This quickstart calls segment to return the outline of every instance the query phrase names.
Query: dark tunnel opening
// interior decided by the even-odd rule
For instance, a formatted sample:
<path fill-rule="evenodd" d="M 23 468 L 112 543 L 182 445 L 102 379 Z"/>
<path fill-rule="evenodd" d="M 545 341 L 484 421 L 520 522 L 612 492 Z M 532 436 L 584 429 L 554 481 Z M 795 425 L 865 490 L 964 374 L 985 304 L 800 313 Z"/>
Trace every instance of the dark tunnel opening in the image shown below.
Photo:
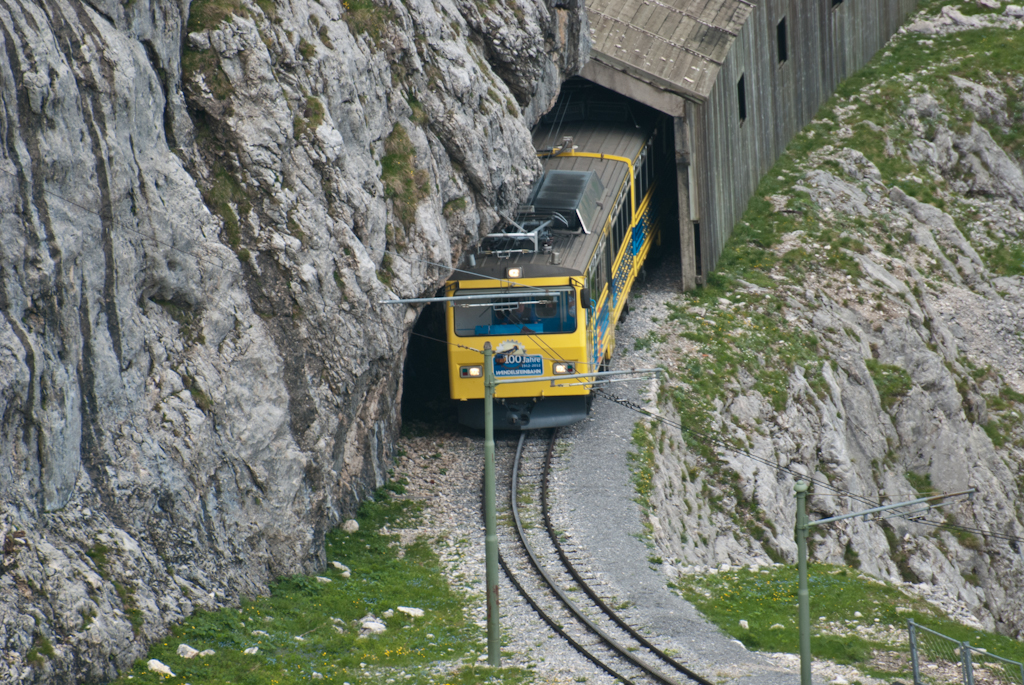
<path fill-rule="evenodd" d="M 405 434 L 445 429 L 457 430 L 457 423 L 450 396 L 444 312 L 443 303 L 432 303 L 425 306 L 418 318 L 411 335 L 403 368 L 403 391 L 401 405 L 402 429 Z"/>

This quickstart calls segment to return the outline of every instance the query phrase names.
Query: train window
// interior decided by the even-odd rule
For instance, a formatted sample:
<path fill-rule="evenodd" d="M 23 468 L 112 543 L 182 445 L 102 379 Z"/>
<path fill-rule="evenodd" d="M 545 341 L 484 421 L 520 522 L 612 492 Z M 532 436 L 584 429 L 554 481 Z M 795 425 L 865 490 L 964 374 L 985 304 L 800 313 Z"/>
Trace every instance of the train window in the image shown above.
<path fill-rule="evenodd" d="M 646 158 L 642 153 L 637 163 L 637 203 L 643 197 L 644 193 L 647 189 L 647 168 L 644 164 Z"/>
<path fill-rule="evenodd" d="M 522 289 L 504 290 L 477 289 L 456 291 L 455 296 L 466 295 L 494 295 L 489 299 L 453 303 L 455 334 L 461 337 L 517 334 L 566 333 L 576 331 L 576 297 L 574 288 L 560 287 L 534 292 Z"/>
<path fill-rule="evenodd" d="M 615 237 L 614 247 L 616 254 L 622 244 L 626 232 L 628 220 L 627 218 L 628 213 L 624 205 L 620 205 L 614 229 Z"/>
<path fill-rule="evenodd" d="M 630 205 L 628 202 L 624 204 L 622 215 L 623 218 L 621 230 L 622 234 L 622 242 L 624 243 L 628 240 L 628 236 L 632 220 L 632 213 L 630 209 Z"/>
<path fill-rule="evenodd" d="M 619 226 L 621 217 L 621 213 L 619 211 L 612 220 L 610 233 L 612 239 L 613 249 L 616 250 L 621 242 L 621 237 L 619 231 Z"/>
<path fill-rule="evenodd" d="M 612 270 L 612 266 L 614 263 L 614 254 L 610 242 L 605 241 L 603 252 L 604 256 L 604 264 L 605 262 L 604 270 L 607 275 L 606 278 L 610 281 L 613 277 Z"/>
<path fill-rule="evenodd" d="M 592 297 L 595 301 L 598 300 L 601 293 L 609 278 L 610 264 L 607 258 L 607 254 L 609 249 L 609 242 L 607 238 L 603 238 L 597 248 L 593 262 L 593 266 L 594 274 L 592 290 Z"/>
<path fill-rule="evenodd" d="M 592 302 L 585 302 L 583 303 L 585 307 L 590 308 L 592 304 L 596 304 L 597 300 L 599 299 L 600 293 L 597 288 L 597 263 L 593 263 L 588 271 L 587 278 L 587 284 Z"/>

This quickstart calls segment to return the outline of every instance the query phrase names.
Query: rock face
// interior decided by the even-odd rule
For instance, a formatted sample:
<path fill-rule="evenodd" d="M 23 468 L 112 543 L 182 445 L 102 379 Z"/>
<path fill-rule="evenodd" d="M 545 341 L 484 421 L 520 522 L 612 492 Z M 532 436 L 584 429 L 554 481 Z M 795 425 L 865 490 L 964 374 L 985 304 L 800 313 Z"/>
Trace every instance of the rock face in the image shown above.
<path fill-rule="evenodd" d="M 980 70 L 984 84 L 953 76 L 948 66 L 935 64 L 918 73 L 899 73 L 846 92 L 799 142 L 811 153 L 779 163 L 778 189 L 764 199 L 758 226 L 740 234 L 733 265 L 756 264 L 717 299 L 703 298 L 668 315 L 679 323 L 662 326 L 660 354 L 683 351 L 669 366 L 681 382 L 661 388 L 661 410 L 708 437 L 681 434 L 670 426 L 654 429 L 653 451 L 658 465 L 651 492 L 651 532 L 669 572 L 795 560 L 793 484 L 799 478 L 815 480 L 809 511 L 813 520 L 918 498 L 922 492 L 978 491 L 973 498 L 925 514 L 928 525 L 897 518 L 867 521 L 857 517 L 812 530 L 812 559 L 855 566 L 877 576 L 910 583 L 966 605 L 978 624 L 1019 637 L 1024 634 L 1024 506 L 1024 178 L 1021 161 L 997 143 L 992 132 L 1021 132 L 1024 119 L 1005 102 L 1024 96 L 1024 78 Z M 932 23 L 955 30 L 948 6 Z M 943 57 L 971 65 L 969 49 Z M 917 36 L 895 39 L 890 56 Z M 998 25 L 1001 19 L 980 15 L 970 20 Z"/>
<path fill-rule="evenodd" d="M 321 567 L 323 531 L 352 515 L 358 502 L 385 480 L 396 423 L 403 353 L 416 312 L 378 304 L 389 297 L 433 294 L 465 247 L 519 201 L 537 171 L 528 129 L 553 102 L 562 80 L 586 60 L 585 15 L 577 4 L 452 2 L 288 2 L 146 0 L 38 3 L 15 0 L 0 7 L 3 150 L 0 154 L 0 536 L 0 682 L 70 682 L 107 680 L 145 653 L 146 644 L 197 607 L 213 607 L 262 590 L 273 576 Z M 53 653 L 28 662 L 30 651 L 47 643 Z"/>

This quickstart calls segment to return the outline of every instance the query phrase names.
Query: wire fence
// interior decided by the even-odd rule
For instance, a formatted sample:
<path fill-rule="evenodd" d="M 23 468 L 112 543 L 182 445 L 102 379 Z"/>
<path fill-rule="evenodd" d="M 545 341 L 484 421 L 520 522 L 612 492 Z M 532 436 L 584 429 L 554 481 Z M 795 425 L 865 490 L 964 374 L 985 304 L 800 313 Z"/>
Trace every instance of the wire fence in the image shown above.
<path fill-rule="evenodd" d="M 908 620 L 908 625 L 914 685 L 940 685 L 956 683 L 967 685 L 1024 685 L 1024 664 L 992 654 L 983 649 L 973 647 L 967 642 L 962 642 Z"/>

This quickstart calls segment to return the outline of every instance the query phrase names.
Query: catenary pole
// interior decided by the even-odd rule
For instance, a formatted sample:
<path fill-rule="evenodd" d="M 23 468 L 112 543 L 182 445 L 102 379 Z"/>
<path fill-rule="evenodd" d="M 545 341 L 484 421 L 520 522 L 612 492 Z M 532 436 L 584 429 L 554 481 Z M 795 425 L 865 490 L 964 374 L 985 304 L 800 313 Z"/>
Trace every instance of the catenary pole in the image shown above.
<path fill-rule="evenodd" d="M 799 583 L 798 588 L 799 639 L 801 666 L 801 685 L 812 685 L 810 638 L 810 614 L 807 569 L 807 551 L 806 538 L 810 527 L 856 517 L 863 517 L 865 521 L 871 516 L 887 511 L 924 504 L 925 508 L 905 513 L 909 515 L 919 515 L 933 507 L 942 506 L 951 501 L 964 497 L 972 497 L 976 490 L 972 489 L 946 494 L 934 495 L 909 501 L 896 503 L 813 521 L 808 520 L 806 510 L 806 502 L 809 483 L 805 481 L 797 481 L 794 486 L 797 502 L 795 534 L 797 545 Z M 969 667 L 969 662 L 965 662 L 965 667 Z"/>
<path fill-rule="evenodd" d="M 798 588 L 799 624 L 799 643 L 801 667 L 801 685 L 812 685 L 810 637 L 810 614 L 807 572 L 807 551 L 806 542 L 808 526 L 806 510 L 806 501 L 809 484 L 805 481 L 798 481 L 794 487 L 797 499 L 796 522 L 796 536 L 798 559 L 798 570 L 799 584 Z"/>
<path fill-rule="evenodd" d="M 494 362 L 494 352 L 489 341 L 484 344 L 484 414 L 485 436 L 484 500 L 486 576 L 487 592 L 487 628 L 488 662 L 491 667 L 499 667 L 501 663 L 498 589 L 498 547 L 496 531 L 496 483 L 494 458 L 493 401 L 495 387 Z"/>

